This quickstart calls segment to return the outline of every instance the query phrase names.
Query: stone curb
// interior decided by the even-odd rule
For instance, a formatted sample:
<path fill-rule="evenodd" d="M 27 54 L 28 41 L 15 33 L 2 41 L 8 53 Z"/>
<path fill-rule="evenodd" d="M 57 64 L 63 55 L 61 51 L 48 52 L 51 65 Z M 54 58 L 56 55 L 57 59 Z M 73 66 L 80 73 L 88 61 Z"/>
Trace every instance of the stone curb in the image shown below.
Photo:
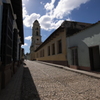
<path fill-rule="evenodd" d="M 92 77 L 99 79 L 100 79 L 100 74 L 95 73 L 81 70 L 73 69 L 66 66 L 59 65 L 45 62 L 40 61 L 36 61 L 47 65 L 49 65 L 60 68 L 71 71 L 82 74 Z"/>

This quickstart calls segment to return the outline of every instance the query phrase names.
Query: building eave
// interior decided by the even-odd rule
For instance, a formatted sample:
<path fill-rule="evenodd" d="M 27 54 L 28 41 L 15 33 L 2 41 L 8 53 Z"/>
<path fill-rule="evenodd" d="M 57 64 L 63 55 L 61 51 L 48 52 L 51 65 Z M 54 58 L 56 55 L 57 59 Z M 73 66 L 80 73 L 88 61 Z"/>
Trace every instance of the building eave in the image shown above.
<path fill-rule="evenodd" d="M 99 23 L 100 23 L 100 21 L 99 21 L 95 23 L 90 25 L 91 26 L 86 27 L 83 29 L 79 31 L 74 33 L 74 34 L 67 36 L 68 37 L 72 36 L 81 32 L 85 30 L 94 26 Z"/>
<path fill-rule="evenodd" d="M 19 31 L 19 34 L 21 38 L 22 44 L 24 44 L 24 39 L 23 26 L 23 21 L 22 17 L 23 19 L 22 14 L 22 0 L 11 0 L 12 5 L 14 12 L 15 15 L 16 13 L 17 19 L 16 20 Z"/>

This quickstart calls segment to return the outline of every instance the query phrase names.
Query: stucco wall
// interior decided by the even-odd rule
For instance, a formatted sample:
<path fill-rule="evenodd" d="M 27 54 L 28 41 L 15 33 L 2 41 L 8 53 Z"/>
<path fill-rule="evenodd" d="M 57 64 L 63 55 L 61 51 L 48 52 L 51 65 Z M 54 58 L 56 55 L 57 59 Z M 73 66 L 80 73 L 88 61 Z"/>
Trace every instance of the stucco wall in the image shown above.
<path fill-rule="evenodd" d="M 2 21 L 2 0 L 0 0 L 0 54 L 1 52 L 1 29 L 2 23 L 1 25 Z M 1 90 L 1 70 L 0 72 L 0 92 Z M 0 62 L 1 60 L 1 53 L 0 55 Z M 0 63 L 0 68 L 1 66 L 1 61 Z"/>
<path fill-rule="evenodd" d="M 40 57 L 36 58 L 36 60 L 40 60 L 49 61 L 67 61 L 66 55 L 67 57 L 66 52 L 66 45 L 65 47 L 66 43 L 66 36 L 65 32 L 66 34 L 65 29 L 64 31 L 59 33 L 60 34 L 52 38 L 49 42 L 36 52 L 35 51 L 35 56 L 37 56 L 37 52 L 39 56 L 40 55 L 40 51 L 44 49 L 44 57 Z M 62 41 L 62 53 L 58 54 L 57 51 L 57 41 L 61 39 Z M 56 54 L 52 55 L 52 46 L 53 42 L 55 45 L 55 53 Z M 50 46 L 50 49 L 51 53 L 50 51 L 50 56 L 48 56 L 48 46 Z"/>
<path fill-rule="evenodd" d="M 78 48 L 77 47 L 78 51 L 78 62 L 79 66 L 90 67 L 89 51 L 89 48 L 87 47 L 96 46 L 98 45 L 99 47 L 99 52 L 100 50 L 100 23 L 97 24 L 87 29 L 85 29 L 85 30 L 73 35 L 69 37 L 68 36 L 66 40 L 67 42 L 67 57 L 69 65 L 73 64 L 72 63 L 71 51 L 70 47 L 77 46 Z"/>
<path fill-rule="evenodd" d="M 0 0 L 0 49 L 1 47 L 1 32 L 2 20 L 2 1 Z M 1 49 L 0 51 L 1 53 Z M 0 59 L 1 61 L 1 57 Z M 1 55 L 1 54 L 0 53 L 0 55 Z"/>

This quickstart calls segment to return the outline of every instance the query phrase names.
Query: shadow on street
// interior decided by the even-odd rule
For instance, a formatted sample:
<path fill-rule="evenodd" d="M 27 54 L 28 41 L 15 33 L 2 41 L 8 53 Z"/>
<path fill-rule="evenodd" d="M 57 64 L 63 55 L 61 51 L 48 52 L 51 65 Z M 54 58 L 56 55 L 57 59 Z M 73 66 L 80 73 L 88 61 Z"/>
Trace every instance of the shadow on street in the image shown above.
<path fill-rule="evenodd" d="M 33 80 L 30 72 L 28 68 L 29 67 L 24 67 L 23 79 L 22 86 L 21 96 L 21 100 L 40 100 L 40 98 L 37 90 Z"/>

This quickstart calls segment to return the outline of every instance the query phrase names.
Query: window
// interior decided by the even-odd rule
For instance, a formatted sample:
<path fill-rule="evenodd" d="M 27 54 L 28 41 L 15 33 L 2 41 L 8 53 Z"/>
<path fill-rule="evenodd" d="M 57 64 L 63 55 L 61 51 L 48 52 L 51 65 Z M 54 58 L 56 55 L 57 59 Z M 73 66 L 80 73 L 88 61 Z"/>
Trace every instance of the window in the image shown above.
<path fill-rule="evenodd" d="M 37 59 L 38 57 L 38 52 L 37 54 Z"/>
<path fill-rule="evenodd" d="M 40 57 L 42 57 L 42 51 L 40 51 Z"/>
<path fill-rule="evenodd" d="M 40 42 L 39 41 L 39 39 L 35 39 L 37 40 L 36 43 Z"/>
<path fill-rule="evenodd" d="M 37 37 L 39 35 L 37 31 L 36 34 Z"/>
<path fill-rule="evenodd" d="M 38 30 L 38 28 L 35 29 Z"/>
<path fill-rule="evenodd" d="M 44 56 L 44 48 L 42 52 L 43 54 L 43 58 Z"/>
<path fill-rule="evenodd" d="M 48 56 L 50 56 L 50 46 L 48 46 Z"/>
<path fill-rule="evenodd" d="M 78 65 L 78 55 L 77 48 L 73 48 L 71 49 L 72 53 L 72 64 L 74 65 Z"/>
<path fill-rule="evenodd" d="M 52 44 L 52 55 L 56 54 L 55 53 L 55 44 Z"/>
<path fill-rule="evenodd" d="M 62 53 L 62 41 L 60 39 L 58 42 L 58 53 Z"/>
<path fill-rule="evenodd" d="M 1 31 L 2 35 L 1 33 L 2 37 L 1 45 L 2 44 L 0 49 L 1 49 L 0 53 L 1 55 L 2 60 L 1 58 L 2 63 L 4 63 L 4 65 L 8 64 L 12 62 L 12 58 L 15 62 L 17 59 L 17 37 L 16 37 L 18 33 L 13 30 L 13 22 L 14 18 L 13 20 L 12 10 L 10 9 L 10 5 L 5 3 L 3 5 L 3 15 L 2 19 L 3 17 L 2 21 L 2 25 L 1 23 L 2 27 L 2 33 Z"/>
<path fill-rule="evenodd" d="M 38 47 L 37 45 L 36 50 Z"/>
<path fill-rule="evenodd" d="M 44 49 L 40 51 L 40 57 L 44 57 Z"/>

